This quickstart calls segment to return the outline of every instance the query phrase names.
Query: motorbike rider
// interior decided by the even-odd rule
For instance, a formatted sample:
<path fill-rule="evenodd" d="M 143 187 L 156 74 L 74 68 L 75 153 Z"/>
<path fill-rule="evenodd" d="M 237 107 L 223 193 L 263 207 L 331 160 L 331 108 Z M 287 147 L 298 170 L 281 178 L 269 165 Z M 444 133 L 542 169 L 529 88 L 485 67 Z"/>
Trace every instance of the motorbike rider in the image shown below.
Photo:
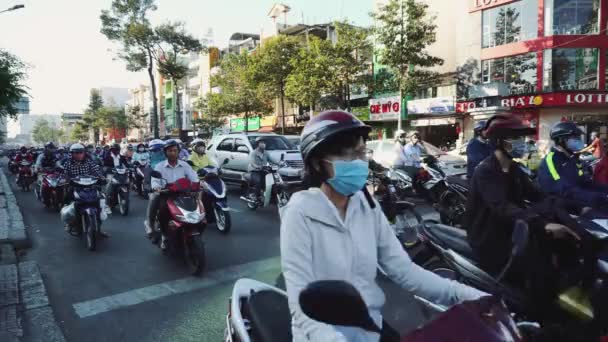
<path fill-rule="evenodd" d="M 314 187 L 295 193 L 286 206 L 281 209 L 281 261 L 292 319 L 293 341 L 379 341 L 380 335 L 356 328 L 324 324 L 308 318 L 300 309 L 299 296 L 302 289 L 312 282 L 324 279 L 344 280 L 353 284 L 362 295 L 375 323 L 382 328 L 382 338 L 398 338 L 399 334 L 383 322 L 381 310 L 385 300 L 382 290 L 376 283 L 377 265 L 380 265 L 389 278 L 402 287 L 434 302 L 450 305 L 466 300 L 472 300 L 481 297 L 484 293 L 427 271 L 413 263 L 400 244 L 378 204 L 367 192 L 362 191 L 366 183 L 368 172 L 365 143 L 371 128 L 351 114 L 343 111 L 327 111 L 316 116 L 308 122 L 301 135 L 301 150 L 305 165 L 305 176 Z"/>
<path fill-rule="evenodd" d="M 56 155 L 56 147 L 53 142 L 49 142 L 44 145 L 44 152 L 38 156 L 34 168 L 35 172 L 38 174 L 37 185 L 40 188 L 38 194 L 42 194 L 42 175 L 40 174 L 40 170 L 50 168 L 54 168 L 59 166 L 59 161 Z"/>
<path fill-rule="evenodd" d="M 149 190 L 151 187 L 151 181 L 150 172 L 159 164 L 165 161 L 166 157 L 163 150 L 164 142 L 159 139 L 154 139 L 149 142 L 150 158 L 150 165 L 145 170 L 145 183 Z M 154 192 L 150 192 L 146 214 L 146 219 L 144 222 L 146 234 L 150 239 L 152 236 L 153 230 L 151 225 L 154 221 L 157 215 L 160 201 L 160 195 Z"/>
<path fill-rule="evenodd" d="M 206 154 L 206 144 L 202 139 L 198 138 L 193 140 L 191 145 L 192 147 L 192 152 L 190 155 L 189 159 L 193 164 L 193 170 L 197 171 L 205 167 L 212 165 L 209 158 Z"/>
<path fill-rule="evenodd" d="M 395 153 L 396 157 L 394 161 L 394 167 L 399 168 L 403 167 L 405 162 L 404 148 L 407 142 L 407 133 L 403 130 L 397 130 L 395 133 Z"/>
<path fill-rule="evenodd" d="M 179 154 L 179 159 L 185 161 L 189 160 L 190 154 L 186 146 L 180 139 L 176 139 L 176 140 L 179 144 L 179 149 L 180 147 Z"/>
<path fill-rule="evenodd" d="M 403 153 L 399 158 L 401 159 L 400 163 L 402 168 L 410 177 L 415 184 L 417 176 L 420 171 L 422 167 L 421 164 L 422 160 L 421 159 L 422 155 L 426 154 L 426 150 L 421 142 L 420 133 L 417 131 L 412 131 L 409 136 L 410 140 L 403 148 Z"/>
<path fill-rule="evenodd" d="M 137 145 L 137 149 L 135 153 L 133 154 L 132 161 L 134 162 L 138 162 L 141 164 L 147 164 L 150 158 L 149 154 L 146 150 L 146 145 L 143 143 L 141 143 Z"/>
<path fill-rule="evenodd" d="M 604 144 L 600 137 L 598 132 L 593 131 L 590 135 L 590 142 L 589 146 L 583 148 L 579 151 L 579 155 L 580 154 L 591 152 L 594 159 L 600 159 L 605 155 L 606 151 Z"/>
<path fill-rule="evenodd" d="M 115 168 L 128 168 L 128 162 L 126 157 L 120 154 L 120 146 L 118 143 L 114 143 L 111 147 L 109 152 L 105 158 L 103 163 L 106 175 L 107 175 L 106 196 L 111 199 L 112 192 L 114 188 L 112 182 L 112 175 L 111 171 Z"/>
<path fill-rule="evenodd" d="M 583 143 L 581 139 L 582 131 L 572 122 L 560 122 L 553 127 L 550 132 L 550 137 L 554 141 L 554 145 L 549 152 L 540 165 L 537 173 L 539 185 L 544 192 L 575 201 L 586 207 L 605 207 L 608 202 L 608 187 L 600 184 L 594 184 L 590 175 L 584 172 L 583 163 L 579 160 L 577 152 L 583 148 Z"/>
<path fill-rule="evenodd" d="M 134 154 L 134 148 L 132 144 L 128 144 L 123 154 L 122 154 L 128 162 L 129 161 L 132 159 L 132 158 Z"/>
<path fill-rule="evenodd" d="M 69 180 L 81 176 L 90 176 L 103 179 L 103 173 L 99 165 L 90 159 L 86 157 L 85 148 L 81 143 L 76 143 L 71 145 L 69 149 L 70 157 L 65 162 L 62 171 L 63 175 Z M 67 189 L 65 199 L 65 204 L 68 205 L 73 201 L 73 189 Z M 105 204 L 105 199 L 102 199 L 100 205 L 101 209 L 107 211 L 108 209 Z M 70 231 L 72 227 L 66 225 L 66 231 Z M 108 234 L 101 232 L 102 236 L 106 237 L 110 236 Z"/>
<path fill-rule="evenodd" d="M 249 196 L 253 199 L 257 199 L 261 191 L 263 185 L 264 173 L 261 169 L 268 164 L 270 159 L 268 152 L 266 150 L 266 144 L 263 137 L 259 137 L 255 139 L 256 147 L 250 154 L 250 161 L 248 166 L 248 170 L 250 174 L 251 184 L 249 186 L 251 192 Z"/>
<path fill-rule="evenodd" d="M 14 161 L 18 166 L 21 162 L 26 161 L 30 163 L 33 163 L 34 159 L 33 155 L 31 154 L 26 146 L 21 146 L 20 148 L 20 152 L 16 155 Z M 15 180 L 17 184 L 19 184 L 21 177 L 19 173 Z"/>
<path fill-rule="evenodd" d="M 475 124 L 474 129 L 474 138 L 470 140 L 468 144 L 466 149 L 467 161 L 467 179 L 472 179 L 474 171 L 478 164 L 492 154 L 493 150 L 493 146 L 489 144 L 487 137 L 485 136 L 484 129 L 486 122 L 485 120 L 480 120 Z"/>
<path fill-rule="evenodd" d="M 156 165 L 154 170 L 160 173 L 163 180 L 170 184 L 175 182 L 179 179 L 186 178 L 192 182 L 198 182 L 198 176 L 190 166 L 189 164 L 179 159 L 180 144 L 175 140 L 171 139 L 166 141 L 163 150 L 167 158 L 167 160 Z M 162 234 L 161 249 L 166 249 L 166 238 L 164 234 L 164 230 L 169 221 L 168 208 L 166 205 L 166 201 L 161 193 L 158 200 L 158 216 Z M 161 190 L 163 186 L 160 179 L 152 178 L 152 190 L 157 193 Z M 154 222 L 154 217 L 149 217 L 149 222 Z"/>
<path fill-rule="evenodd" d="M 98 155 L 96 154 L 96 150 L 94 145 L 92 144 L 88 144 L 86 147 L 86 157 L 92 160 L 96 163 L 100 165 L 102 165 L 102 162 Z"/>

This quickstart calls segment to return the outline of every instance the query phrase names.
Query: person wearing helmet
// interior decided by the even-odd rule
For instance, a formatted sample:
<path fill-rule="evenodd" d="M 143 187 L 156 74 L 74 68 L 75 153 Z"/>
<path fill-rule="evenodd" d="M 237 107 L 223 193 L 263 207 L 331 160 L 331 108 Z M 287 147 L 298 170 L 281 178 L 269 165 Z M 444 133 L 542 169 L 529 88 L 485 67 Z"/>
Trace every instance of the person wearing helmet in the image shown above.
<path fill-rule="evenodd" d="M 149 142 L 150 158 L 150 165 L 145 168 L 145 184 L 148 191 L 151 189 L 151 173 L 157 165 L 167 160 L 163 151 L 164 143 L 161 139 L 154 139 Z M 146 212 L 146 219 L 144 222 L 146 232 L 149 238 L 152 236 L 153 230 L 150 222 L 153 223 L 157 216 L 160 200 L 160 194 L 150 191 L 148 204 Z"/>
<path fill-rule="evenodd" d="M 16 155 L 15 160 L 16 163 L 19 163 L 23 161 L 27 161 L 31 163 L 35 160 L 33 160 L 33 155 L 31 154 L 26 146 L 21 146 L 19 150 L 19 153 Z"/>
<path fill-rule="evenodd" d="M 400 159 L 400 168 L 406 171 L 406 172 L 411 178 L 415 182 L 418 174 L 422 168 L 421 164 L 422 160 L 422 155 L 426 154 L 426 150 L 423 145 L 421 141 L 420 133 L 418 131 L 414 131 L 409 134 L 409 142 L 403 147 L 403 151 L 401 155 L 398 159 Z"/>
<path fill-rule="evenodd" d="M 572 122 L 560 122 L 553 127 L 550 132 L 550 136 L 554 143 L 554 145 L 541 163 L 537 172 L 539 185 L 545 193 L 552 194 L 571 200 L 575 201 L 586 207 L 605 208 L 608 203 L 608 187 L 600 184 L 594 184 L 590 175 L 584 172 L 583 165 L 579 159 L 577 153 L 585 146 L 581 138 L 583 132 Z"/>
<path fill-rule="evenodd" d="M 249 184 L 250 193 L 249 195 L 251 199 L 257 199 L 261 192 L 262 187 L 265 174 L 262 170 L 263 167 L 267 165 L 270 161 L 270 157 L 266 149 L 266 143 L 263 136 L 261 136 L 255 139 L 255 148 L 250 154 L 250 160 L 248 166 L 248 171 L 250 175 L 251 184 Z"/>
<path fill-rule="evenodd" d="M 484 130 L 486 124 L 486 120 L 480 120 L 475 124 L 474 129 L 474 138 L 470 140 L 468 144 L 466 149 L 467 161 L 467 176 L 470 180 L 473 176 L 474 171 L 478 164 L 492 154 L 493 150 L 493 146 L 489 144 L 488 140 L 485 135 Z"/>
<path fill-rule="evenodd" d="M 372 333 L 356 328 L 329 325 L 312 320 L 303 313 L 298 300 L 301 291 L 312 282 L 329 278 L 348 281 L 360 291 L 376 325 L 382 328 L 382 338 L 398 338 L 399 334 L 383 322 L 381 311 L 385 301 L 383 292 L 376 282 L 376 269 L 379 264 L 389 278 L 402 287 L 434 302 L 449 305 L 466 300 L 477 299 L 485 294 L 480 291 L 441 277 L 414 264 L 399 242 L 377 202 L 364 189 L 368 174 L 368 164 L 365 142 L 371 129 L 351 114 L 343 111 L 328 111 L 318 114 L 308 122 L 302 132 L 300 149 L 305 163 L 305 182 L 310 188 L 295 193 L 286 206 L 281 209 L 281 229 L 280 238 L 281 260 L 292 320 L 293 341 L 379 341 L 379 333 Z"/>
<path fill-rule="evenodd" d="M 109 150 L 109 152 L 104 159 L 103 163 L 104 167 L 110 170 L 117 167 L 127 167 L 128 163 L 126 158 L 120 154 L 120 145 L 117 143 L 113 143 Z"/>
<path fill-rule="evenodd" d="M 590 145 L 580 150 L 578 154 L 587 153 L 592 153 L 593 160 L 600 159 L 605 155 L 606 151 L 604 144 L 602 140 L 599 135 L 599 133 L 594 131 L 590 135 Z"/>
<path fill-rule="evenodd" d="M 404 149 L 407 142 L 407 133 L 403 130 L 397 130 L 395 133 L 395 153 L 396 157 L 393 166 L 397 168 L 402 168 L 405 164 L 405 156 Z"/>
<path fill-rule="evenodd" d="M 44 168 L 55 168 L 58 164 L 58 159 L 56 155 L 56 147 L 53 142 L 49 142 L 44 145 L 44 149 L 43 153 L 39 155 L 37 159 L 35 165 L 35 169 L 37 173 Z"/>
<path fill-rule="evenodd" d="M 194 170 L 199 170 L 210 165 L 211 165 L 210 159 L 206 154 L 206 147 L 205 143 L 202 139 L 198 138 L 193 140 L 191 144 L 192 148 L 192 153 L 189 158 L 193 165 Z"/>
<path fill-rule="evenodd" d="M 188 163 L 179 159 L 180 144 L 175 140 L 171 139 L 166 141 L 163 150 L 168 160 L 157 164 L 154 170 L 160 173 L 163 180 L 170 184 L 175 182 L 180 179 L 185 178 L 192 182 L 198 182 L 198 176 Z M 157 209 L 161 230 L 165 229 L 169 221 L 168 208 L 166 205 L 166 200 L 162 194 L 158 197 Z M 161 179 L 152 178 L 151 182 L 152 190 L 157 193 L 162 189 Z M 152 232 L 150 223 L 154 221 L 155 216 L 149 216 L 146 225 L 146 230 L 149 236 Z M 162 230 L 161 249 L 166 249 L 166 238 Z"/>
<path fill-rule="evenodd" d="M 142 165 L 147 165 L 149 161 L 150 157 L 149 153 L 146 150 L 146 145 L 143 143 L 141 143 L 137 145 L 137 149 L 132 158 L 133 162 L 136 162 Z"/>
<path fill-rule="evenodd" d="M 92 144 L 88 144 L 86 147 L 86 157 L 90 159 L 100 166 L 102 165 L 102 161 L 101 160 L 98 156 L 96 152 L 95 146 Z"/>
<path fill-rule="evenodd" d="M 135 152 L 134 146 L 132 144 L 128 144 L 125 151 L 122 154 L 125 158 L 128 162 L 129 161 L 132 159 L 133 155 Z"/>
<path fill-rule="evenodd" d="M 180 160 L 185 161 L 189 160 L 190 154 L 187 148 L 187 146 L 181 141 L 182 140 L 176 139 L 178 142 L 180 150 L 179 151 L 179 158 Z"/>

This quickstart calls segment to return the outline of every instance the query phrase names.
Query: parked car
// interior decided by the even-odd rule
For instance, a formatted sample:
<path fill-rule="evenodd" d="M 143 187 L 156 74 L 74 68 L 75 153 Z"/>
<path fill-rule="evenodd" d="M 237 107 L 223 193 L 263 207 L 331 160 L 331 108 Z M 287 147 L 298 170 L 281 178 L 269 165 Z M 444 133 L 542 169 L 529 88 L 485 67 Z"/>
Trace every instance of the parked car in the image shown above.
<path fill-rule="evenodd" d="M 284 183 L 291 185 L 297 185 L 302 183 L 303 161 L 300 152 L 286 137 L 272 133 L 232 133 L 224 135 L 219 135 L 213 138 L 207 149 L 207 153 L 211 159 L 216 165 L 220 165 L 227 158 L 229 159 L 228 163 L 223 166 L 221 177 L 225 182 L 241 184 L 245 182 L 244 176 L 248 171 L 248 167 L 250 159 L 250 153 L 254 150 L 255 140 L 259 137 L 264 137 L 266 145 L 266 150 L 269 154 L 271 163 L 279 164 L 283 155 L 284 167 L 279 168 L 279 173 Z"/>
<path fill-rule="evenodd" d="M 447 176 L 463 174 L 466 173 L 466 159 L 442 151 L 435 146 L 427 142 L 423 141 L 422 142 L 427 152 L 431 155 L 438 156 L 439 162 L 438 164 Z M 395 144 L 393 140 L 375 140 L 367 142 L 367 148 L 373 151 L 373 160 L 386 167 L 392 167 L 393 163 L 396 158 L 395 150 L 394 148 Z"/>
<path fill-rule="evenodd" d="M 300 149 L 301 141 L 300 136 L 298 135 L 286 135 L 283 137 L 287 138 L 294 147 L 299 150 Z"/>

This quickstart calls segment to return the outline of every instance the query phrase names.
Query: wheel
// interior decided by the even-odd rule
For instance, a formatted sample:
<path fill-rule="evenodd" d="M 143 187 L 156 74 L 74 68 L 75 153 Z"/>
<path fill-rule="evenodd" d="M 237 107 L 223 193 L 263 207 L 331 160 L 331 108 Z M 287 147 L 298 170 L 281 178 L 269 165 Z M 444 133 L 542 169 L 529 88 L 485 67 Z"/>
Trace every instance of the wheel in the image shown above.
<path fill-rule="evenodd" d="M 230 212 L 219 209 L 217 206 L 214 206 L 214 212 L 216 220 L 216 226 L 219 231 L 223 234 L 227 234 L 230 232 L 231 228 L 231 219 Z"/>
<path fill-rule="evenodd" d="M 247 205 L 250 210 L 255 210 L 259 207 L 258 206 L 257 202 L 253 202 L 247 201 Z"/>
<path fill-rule="evenodd" d="M 420 225 L 423 221 L 421 215 L 414 209 L 407 209 L 402 212 L 396 215 L 395 220 L 395 225 L 396 233 L 399 239 L 405 248 L 408 249 L 414 246 L 419 243 L 418 229 Z"/>
<path fill-rule="evenodd" d="M 129 211 L 129 202 L 128 193 L 122 193 L 122 192 L 118 194 L 119 210 L 122 216 L 127 216 Z"/>
<path fill-rule="evenodd" d="M 95 217 L 91 217 L 87 215 L 82 215 L 82 225 L 83 233 L 85 236 L 85 245 L 89 251 L 96 251 L 96 246 L 97 220 Z"/>
<path fill-rule="evenodd" d="M 202 235 L 196 235 L 191 238 L 186 247 L 185 250 L 186 255 L 185 255 L 188 266 L 191 274 L 196 276 L 201 275 L 206 265 L 206 260 L 204 243 L 202 239 Z"/>

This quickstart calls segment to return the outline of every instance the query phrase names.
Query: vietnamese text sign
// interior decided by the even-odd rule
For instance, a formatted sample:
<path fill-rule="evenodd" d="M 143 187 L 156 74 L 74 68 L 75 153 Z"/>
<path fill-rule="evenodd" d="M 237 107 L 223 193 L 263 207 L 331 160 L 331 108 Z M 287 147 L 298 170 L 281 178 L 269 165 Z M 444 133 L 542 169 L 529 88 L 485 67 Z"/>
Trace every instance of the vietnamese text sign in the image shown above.
<path fill-rule="evenodd" d="M 522 96 L 506 97 L 501 99 L 501 107 L 520 108 L 547 107 L 552 106 L 608 106 L 608 93 L 550 93 L 549 94 Z"/>
<path fill-rule="evenodd" d="M 470 9 L 470 12 L 474 12 L 491 8 L 517 1 L 519 0 L 469 0 L 473 3 Z"/>
<path fill-rule="evenodd" d="M 369 99 L 370 117 L 370 121 L 389 121 L 398 120 L 399 116 L 401 113 L 401 105 L 399 96 L 395 96 L 391 97 L 388 97 L 376 99 Z"/>
<path fill-rule="evenodd" d="M 243 118 L 236 118 L 234 119 L 230 119 L 230 125 L 231 131 L 236 132 L 245 130 L 244 124 L 245 122 Z M 255 117 L 253 118 L 248 118 L 248 128 L 247 126 L 248 131 L 256 131 L 260 129 L 260 119 L 259 117 Z"/>

